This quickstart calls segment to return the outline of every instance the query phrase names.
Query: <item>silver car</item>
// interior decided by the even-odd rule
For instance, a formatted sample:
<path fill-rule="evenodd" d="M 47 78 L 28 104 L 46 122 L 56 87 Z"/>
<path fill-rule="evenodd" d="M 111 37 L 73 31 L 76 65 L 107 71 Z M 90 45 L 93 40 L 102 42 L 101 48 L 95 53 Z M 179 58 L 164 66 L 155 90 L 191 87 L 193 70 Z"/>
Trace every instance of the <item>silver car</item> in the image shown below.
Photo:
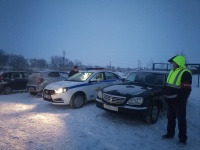
<path fill-rule="evenodd" d="M 68 74 L 70 73 L 63 71 L 37 71 L 39 72 L 35 72 L 31 74 L 28 80 L 27 87 L 28 92 L 32 95 L 37 95 L 38 93 L 42 93 L 43 90 L 45 86 L 46 86 L 51 83 L 59 81 L 66 80 L 68 78 Z"/>

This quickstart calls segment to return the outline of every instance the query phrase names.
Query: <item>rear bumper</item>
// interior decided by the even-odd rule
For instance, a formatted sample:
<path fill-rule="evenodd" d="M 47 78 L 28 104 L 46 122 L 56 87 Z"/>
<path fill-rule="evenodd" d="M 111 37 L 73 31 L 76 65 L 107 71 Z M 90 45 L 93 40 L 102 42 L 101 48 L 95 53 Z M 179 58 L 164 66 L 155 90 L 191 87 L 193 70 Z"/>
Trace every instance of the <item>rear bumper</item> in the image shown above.
<path fill-rule="evenodd" d="M 38 86 L 27 86 L 26 88 L 28 92 L 41 93 L 42 93 L 43 90 L 44 89 Z"/>

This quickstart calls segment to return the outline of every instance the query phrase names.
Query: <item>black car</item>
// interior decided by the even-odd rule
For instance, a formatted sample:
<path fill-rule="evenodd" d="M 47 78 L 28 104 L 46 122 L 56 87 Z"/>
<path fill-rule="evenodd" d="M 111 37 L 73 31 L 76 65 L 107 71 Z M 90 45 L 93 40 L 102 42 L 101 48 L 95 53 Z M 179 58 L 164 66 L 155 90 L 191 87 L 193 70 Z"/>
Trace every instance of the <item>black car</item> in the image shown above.
<path fill-rule="evenodd" d="M 0 75 L 0 92 L 3 94 L 11 94 L 12 92 L 21 91 L 26 91 L 26 87 L 30 73 L 23 71 L 4 71 L 6 72 L 1 72 Z"/>
<path fill-rule="evenodd" d="M 166 104 L 164 98 L 164 87 L 167 75 L 168 72 L 162 71 L 134 71 L 136 72 L 131 72 L 124 80 L 122 84 L 118 84 L 114 85 L 104 88 L 98 92 L 96 100 L 96 106 L 99 108 L 110 111 L 126 113 L 127 114 L 137 114 L 142 115 L 142 118 L 148 123 L 155 123 L 157 120 L 161 109 L 165 110 L 166 106 Z"/>

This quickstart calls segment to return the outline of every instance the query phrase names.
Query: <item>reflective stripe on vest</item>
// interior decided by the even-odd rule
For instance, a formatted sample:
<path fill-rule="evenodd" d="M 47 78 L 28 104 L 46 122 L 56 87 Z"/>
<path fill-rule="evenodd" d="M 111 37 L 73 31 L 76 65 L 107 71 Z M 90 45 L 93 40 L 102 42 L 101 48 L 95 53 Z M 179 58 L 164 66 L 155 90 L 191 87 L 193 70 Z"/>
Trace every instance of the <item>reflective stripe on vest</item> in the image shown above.
<path fill-rule="evenodd" d="M 189 70 L 187 68 L 183 68 L 179 70 L 173 82 L 173 84 L 167 83 L 167 86 L 179 89 L 181 88 L 180 85 L 178 85 L 176 84 L 178 80 L 179 78 L 180 80 L 179 76 L 180 78 L 180 74 L 181 76 L 183 72 Z M 168 81 L 167 80 L 167 82 L 168 82 Z"/>

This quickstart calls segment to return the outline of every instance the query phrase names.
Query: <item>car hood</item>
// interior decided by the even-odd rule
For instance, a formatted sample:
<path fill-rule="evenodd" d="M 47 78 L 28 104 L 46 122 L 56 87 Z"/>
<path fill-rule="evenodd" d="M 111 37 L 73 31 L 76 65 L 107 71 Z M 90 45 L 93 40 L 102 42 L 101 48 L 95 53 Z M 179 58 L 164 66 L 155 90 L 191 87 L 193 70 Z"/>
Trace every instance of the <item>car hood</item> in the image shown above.
<path fill-rule="evenodd" d="M 108 87 L 104 88 L 103 91 L 104 92 L 108 94 L 123 96 L 130 96 L 143 94 L 153 89 L 152 88 L 152 87 L 145 86 L 141 85 L 127 84 L 118 84 L 120 85 L 115 85 Z"/>
<path fill-rule="evenodd" d="M 57 82 L 52 83 L 48 85 L 43 89 L 54 90 L 60 88 L 69 87 L 67 88 L 73 87 L 79 85 L 83 85 L 88 83 L 83 82 L 79 82 L 69 81 L 59 81 Z"/>

